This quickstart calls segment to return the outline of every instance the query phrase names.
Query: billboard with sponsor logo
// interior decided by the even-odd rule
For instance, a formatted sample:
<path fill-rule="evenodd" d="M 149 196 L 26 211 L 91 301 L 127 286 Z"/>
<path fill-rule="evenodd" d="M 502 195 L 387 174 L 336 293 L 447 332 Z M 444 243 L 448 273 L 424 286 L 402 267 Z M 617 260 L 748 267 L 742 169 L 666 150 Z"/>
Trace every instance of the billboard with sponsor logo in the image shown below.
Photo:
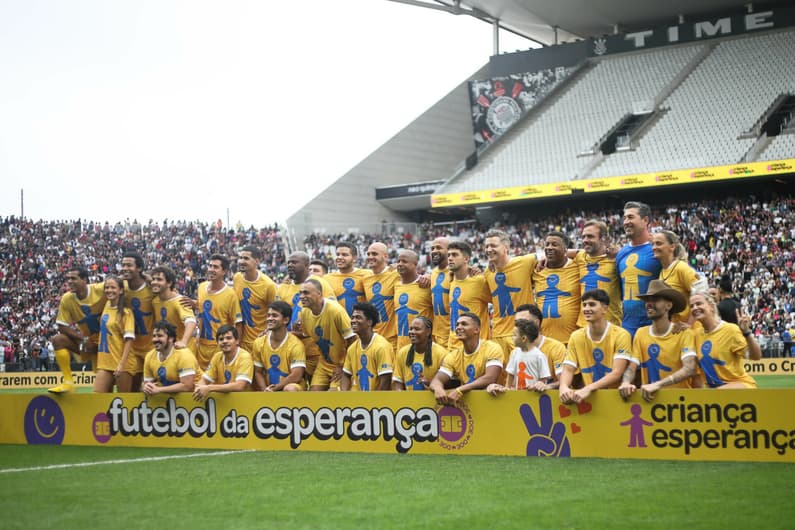
<path fill-rule="evenodd" d="M 795 159 L 780 160 L 697 168 L 613 177 L 493 189 L 487 190 L 433 195 L 431 199 L 432 207 L 438 208 L 452 206 L 461 206 L 571 195 L 575 191 L 583 193 L 592 193 L 616 191 L 638 188 L 649 188 L 682 184 L 692 184 L 702 182 L 712 182 L 736 179 L 790 174 L 795 172 Z"/>
<path fill-rule="evenodd" d="M 27 394 L 0 395 L 0 443 L 15 444 L 162 447 L 481 455 L 504 455 L 565 458 L 580 457 L 795 462 L 795 409 L 779 406 L 795 399 L 795 390 L 672 390 L 659 392 L 656 402 L 646 403 L 637 396 L 625 403 L 615 391 L 600 391 L 578 405 L 561 405 L 556 393 L 510 392 L 495 398 L 483 392 L 470 392 L 458 407 L 436 405 L 430 392 L 407 392 L 272 394 L 245 393 L 214 396 L 200 404 L 189 395 L 144 397 L 140 394 L 76 394 L 55 396 Z"/>

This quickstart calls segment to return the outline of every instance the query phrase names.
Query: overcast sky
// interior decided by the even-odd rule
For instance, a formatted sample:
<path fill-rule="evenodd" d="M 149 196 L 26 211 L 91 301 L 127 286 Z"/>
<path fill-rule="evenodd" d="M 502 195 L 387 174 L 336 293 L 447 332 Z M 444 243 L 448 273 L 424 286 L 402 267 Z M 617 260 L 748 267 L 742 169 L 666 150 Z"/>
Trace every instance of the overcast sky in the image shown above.
<path fill-rule="evenodd" d="M 24 214 L 31 219 L 153 220 L 174 219 L 227 220 L 258 226 L 284 220 L 487 62 L 492 52 L 492 27 L 470 17 L 452 15 L 381 0 L 228 1 L 118 0 L 0 0 L 0 216 L 20 214 L 20 189 L 24 189 Z M 503 36 L 503 50 L 526 46 L 522 41 Z"/>

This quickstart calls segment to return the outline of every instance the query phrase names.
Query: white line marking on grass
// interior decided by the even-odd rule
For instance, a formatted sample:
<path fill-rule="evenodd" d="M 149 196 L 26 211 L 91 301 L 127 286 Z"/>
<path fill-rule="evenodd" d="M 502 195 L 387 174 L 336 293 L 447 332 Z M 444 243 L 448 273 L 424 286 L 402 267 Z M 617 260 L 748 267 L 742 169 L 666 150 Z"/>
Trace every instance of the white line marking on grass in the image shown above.
<path fill-rule="evenodd" d="M 38 471 L 84 467 L 103 465 L 132 463 L 191 458 L 206 456 L 219 456 L 252 452 L 255 450 L 238 450 L 236 451 L 221 451 L 213 452 L 193 453 L 181 455 L 171 455 L 155 457 L 145 457 L 129 459 L 122 459 L 101 461 L 64 464 L 56 464 L 52 465 L 23 468 L 0 469 L 0 474 L 7 473 Z"/>

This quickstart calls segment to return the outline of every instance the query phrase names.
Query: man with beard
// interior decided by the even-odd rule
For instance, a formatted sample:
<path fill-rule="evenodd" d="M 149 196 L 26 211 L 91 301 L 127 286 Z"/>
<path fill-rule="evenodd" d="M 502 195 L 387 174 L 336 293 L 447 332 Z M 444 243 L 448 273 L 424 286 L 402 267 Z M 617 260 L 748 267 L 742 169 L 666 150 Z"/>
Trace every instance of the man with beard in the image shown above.
<path fill-rule="evenodd" d="M 491 301 L 491 296 L 486 279 L 484 275 L 472 275 L 469 265 L 471 254 L 471 248 L 465 241 L 457 240 L 448 243 L 448 269 L 452 276 L 450 284 L 450 313 L 451 331 L 455 331 L 457 323 L 458 316 L 465 313 L 471 313 L 477 315 L 479 322 L 479 330 L 481 339 L 488 339 L 491 334 L 488 306 Z M 448 348 L 452 350 L 462 345 L 456 334 L 449 337 Z"/>
<path fill-rule="evenodd" d="M 193 392 L 193 396 L 196 401 L 205 401 L 211 392 L 219 392 L 223 393 L 249 391 L 253 380 L 253 363 L 250 353 L 239 347 L 239 336 L 237 327 L 226 324 L 219 327 L 216 334 L 219 351 L 214 354 L 207 370 L 203 375 Z"/>
<path fill-rule="evenodd" d="M 193 392 L 198 369 L 195 357 L 189 350 L 176 347 L 177 330 L 174 325 L 164 320 L 159 320 L 153 325 L 152 341 L 155 348 L 147 354 L 144 363 L 144 381 L 141 390 L 147 395 L 154 395 L 162 393 Z"/>
<path fill-rule="evenodd" d="M 567 257 L 567 250 L 569 246 L 569 238 L 561 232 L 554 231 L 547 234 L 544 244 L 544 249 L 546 260 L 546 268 L 533 271 L 533 284 L 535 292 L 536 303 L 541 310 L 543 317 L 541 328 L 542 334 L 553 338 L 567 345 L 570 335 L 578 328 L 577 322 L 580 312 L 580 297 L 581 299 L 579 270 L 575 262 Z"/>
<path fill-rule="evenodd" d="M 233 277 L 233 285 L 240 304 L 243 327 L 241 339 L 241 346 L 250 352 L 255 340 L 264 333 L 266 326 L 266 317 L 269 304 L 274 301 L 276 294 L 276 283 L 258 269 L 262 255 L 259 249 L 253 246 L 245 246 L 238 253 L 237 265 L 238 271 Z"/>
<path fill-rule="evenodd" d="M 287 270 L 289 281 L 280 284 L 277 288 L 276 300 L 284 301 L 292 307 L 292 313 L 287 328 L 300 338 L 304 346 L 306 358 L 306 377 L 311 378 L 317 365 L 321 353 L 314 341 L 303 333 L 299 316 L 302 308 L 300 300 L 300 293 L 301 285 L 308 279 L 316 280 L 321 287 L 323 297 L 336 301 L 336 296 L 330 284 L 322 277 L 315 275 L 311 275 L 309 270 L 310 258 L 305 252 L 298 251 L 289 255 L 287 259 Z"/>
<path fill-rule="evenodd" d="M 632 351 L 632 360 L 624 374 L 619 390 L 623 398 L 628 398 L 636 389 L 634 383 L 638 362 L 641 369 L 641 393 L 644 400 L 649 401 L 653 400 L 658 390 L 664 386 L 679 388 L 692 388 L 691 380 L 698 380 L 694 376 L 697 371 L 697 353 L 695 349 L 695 338 L 691 329 L 684 329 L 676 333 L 671 318 L 687 306 L 687 301 L 681 292 L 670 287 L 664 281 L 656 279 L 651 281 L 646 295 L 638 295 L 645 302 L 646 314 L 653 324 L 638 329 L 633 340 Z"/>
<path fill-rule="evenodd" d="M 451 330 L 449 298 L 450 288 L 450 279 L 447 268 L 448 264 L 447 255 L 449 240 L 443 236 L 433 240 L 431 244 L 431 262 L 434 267 L 431 273 L 431 289 L 433 316 L 433 342 L 442 346 L 447 347 Z"/>
<path fill-rule="evenodd" d="M 610 305 L 608 315 L 608 320 L 615 325 L 621 325 L 621 290 L 615 258 L 608 251 L 608 229 L 606 224 L 598 220 L 592 219 L 584 223 L 581 234 L 583 248 L 574 254 L 573 258 L 579 269 L 581 293 L 595 289 L 604 289 L 610 297 Z M 581 312 L 577 323 L 579 327 L 585 327 L 585 321 Z"/>

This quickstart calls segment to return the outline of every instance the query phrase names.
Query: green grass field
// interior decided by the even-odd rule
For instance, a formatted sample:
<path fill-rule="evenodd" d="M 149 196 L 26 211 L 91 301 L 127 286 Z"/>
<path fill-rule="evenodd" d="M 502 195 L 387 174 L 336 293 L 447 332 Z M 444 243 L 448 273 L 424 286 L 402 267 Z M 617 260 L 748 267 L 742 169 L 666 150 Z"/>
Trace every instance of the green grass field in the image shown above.
<path fill-rule="evenodd" d="M 4 514 L 3 528 L 145 528 L 483 528 L 489 526 L 503 528 L 706 528 L 791 528 L 795 510 L 789 496 L 795 484 L 795 468 L 786 464 L 676 462 L 585 459 L 531 459 L 525 458 L 321 453 L 205 452 L 186 450 L 28 446 L 5 446 L 0 449 L 0 513 Z M 103 465 L 41 469 L 46 466 L 115 460 Z M 189 455 L 199 456 L 152 461 L 134 461 L 143 458 Z"/>
<path fill-rule="evenodd" d="M 155 449 L 30 446 L 0 446 L 0 513 L 4 514 L 2 528 L 154 528 L 484 528 L 682 528 L 792 528 L 795 509 L 790 497 L 795 487 L 795 468 L 791 464 L 687 462 L 625 460 L 322 453 L 298 452 L 240 452 Z M 795 380 L 792 376 L 757 377 L 760 388 L 794 388 Z"/>

